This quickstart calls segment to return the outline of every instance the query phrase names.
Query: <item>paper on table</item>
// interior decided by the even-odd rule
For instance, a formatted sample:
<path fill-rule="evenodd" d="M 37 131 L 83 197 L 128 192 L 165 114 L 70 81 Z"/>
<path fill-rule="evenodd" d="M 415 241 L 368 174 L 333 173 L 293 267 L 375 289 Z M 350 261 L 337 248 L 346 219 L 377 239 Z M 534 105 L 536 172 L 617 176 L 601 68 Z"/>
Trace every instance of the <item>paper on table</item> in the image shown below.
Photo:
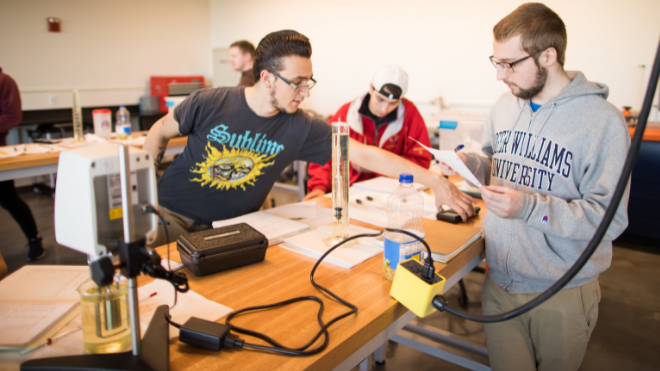
<path fill-rule="evenodd" d="M 27 348 L 33 342 L 46 333 L 57 331 L 62 319 L 79 305 L 79 295 L 76 288 L 89 278 L 89 268 L 85 266 L 25 266 L 0 282 L 0 343 L 0 347 Z"/>
<path fill-rule="evenodd" d="M 309 225 L 270 214 L 262 211 L 247 214 L 236 218 L 213 222 L 214 228 L 242 223 L 246 223 L 266 236 L 269 241 L 269 246 L 280 243 L 282 239 L 302 232 L 310 228 Z"/>
<path fill-rule="evenodd" d="M 317 218 L 317 209 L 315 203 L 303 202 L 280 206 L 275 208 L 264 210 L 265 212 L 282 217 L 283 218 L 295 220 L 296 219 L 300 219 Z"/>
<path fill-rule="evenodd" d="M 471 171 L 467 168 L 463 162 L 458 156 L 455 151 L 445 150 L 438 150 L 431 148 L 425 146 L 414 139 L 409 137 L 433 155 L 436 159 L 445 163 L 458 173 L 461 177 L 475 185 L 480 188 L 482 185 L 477 179 Z"/>
<path fill-rule="evenodd" d="M 265 212 L 302 223 L 308 225 L 313 229 L 332 223 L 332 213 L 331 209 L 319 206 L 313 202 L 305 202 L 287 205 L 270 209 L 264 210 Z M 299 209 L 297 205 L 304 205 Z"/>
<path fill-rule="evenodd" d="M 398 179 L 390 178 L 384 176 L 380 176 L 361 182 L 357 182 L 352 185 L 352 188 L 359 188 L 365 190 L 393 193 L 399 185 Z M 414 188 L 419 191 L 429 188 L 422 184 L 418 183 L 413 183 Z"/>
<path fill-rule="evenodd" d="M 25 153 L 26 149 L 25 145 L 16 145 L 12 146 L 8 146 L 0 147 L 0 158 L 14 157 L 17 156 L 21 155 Z"/>
<path fill-rule="evenodd" d="M 340 247 L 331 252 L 323 261 L 348 269 L 382 252 L 382 249 L 376 246 L 375 242 L 375 238 L 358 238 L 359 244 L 350 246 L 346 248 Z M 323 226 L 311 231 L 285 239 L 282 247 L 311 257 L 317 259 L 323 255 L 329 248 L 323 241 L 323 240 L 332 234 L 332 226 Z M 376 233 L 377 231 L 352 225 L 349 225 L 349 231 L 350 235 L 369 233 Z"/>
<path fill-rule="evenodd" d="M 233 309 L 207 299 L 189 289 L 188 293 L 177 293 L 177 304 L 169 311 L 172 321 L 181 324 L 185 323 L 191 316 L 210 321 L 215 321 L 230 313 Z M 138 295 L 141 329 L 144 334 L 158 306 L 163 305 L 173 306 L 174 302 L 174 290 L 172 284 L 164 280 L 157 280 L 138 288 Z M 170 326 L 169 335 L 170 339 L 179 336 L 179 329 Z M 158 293 L 154 296 L 150 297 L 153 293 Z"/>

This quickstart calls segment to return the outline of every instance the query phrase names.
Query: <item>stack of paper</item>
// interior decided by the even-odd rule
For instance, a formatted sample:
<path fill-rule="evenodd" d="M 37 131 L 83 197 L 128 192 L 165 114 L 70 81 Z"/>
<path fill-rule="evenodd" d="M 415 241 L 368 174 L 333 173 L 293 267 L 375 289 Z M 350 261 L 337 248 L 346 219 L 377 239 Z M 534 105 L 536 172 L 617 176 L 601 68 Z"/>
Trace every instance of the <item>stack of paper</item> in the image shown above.
<path fill-rule="evenodd" d="M 352 188 L 357 188 L 369 191 L 373 191 L 386 192 L 390 193 L 394 192 L 399 185 L 399 179 L 390 178 L 383 176 L 379 177 L 373 178 L 365 181 L 359 182 L 353 184 Z M 424 185 L 419 183 L 412 183 L 416 190 L 422 191 L 428 188 Z"/>
<path fill-rule="evenodd" d="M 213 227 L 215 228 L 242 223 L 246 223 L 264 235 L 269 241 L 269 246 L 275 245 L 281 242 L 284 238 L 298 234 L 306 230 L 311 229 L 309 225 L 277 216 L 263 211 L 259 211 L 235 218 L 213 222 Z"/>
<path fill-rule="evenodd" d="M 89 266 L 25 266 L 9 276 L 0 282 L 0 348 L 20 348 L 29 349 L 34 347 L 56 332 L 76 315 L 80 300 L 77 288 L 89 278 Z"/>
<path fill-rule="evenodd" d="M 432 259 L 437 262 L 446 263 L 455 257 L 461 252 L 471 245 L 481 237 L 483 233 L 481 229 L 476 227 L 461 224 L 439 223 L 426 220 L 421 220 L 424 227 L 427 241 L 437 241 L 429 246 L 432 253 Z"/>
<path fill-rule="evenodd" d="M 387 199 L 392 193 L 372 191 L 367 191 L 361 188 L 356 188 L 355 186 L 350 188 L 349 193 L 349 218 L 381 227 L 386 227 L 388 222 L 387 211 Z M 420 192 L 424 200 L 424 207 L 422 217 L 431 220 L 437 220 L 436 215 L 438 211 L 435 205 L 435 198 L 423 192 Z"/>
<path fill-rule="evenodd" d="M 347 247 L 341 246 L 337 248 L 326 257 L 323 261 L 348 269 L 372 257 L 382 253 L 382 249 L 376 246 L 375 242 L 375 238 L 358 238 L 358 244 Z M 313 258 L 318 259 L 330 249 L 322 240 L 332 235 L 332 226 L 328 225 L 316 229 L 284 240 L 283 247 Z M 348 228 L 351 236 L 359 234 L 372 234 L 378 232 L 373 230 L 352 225 Z"/>

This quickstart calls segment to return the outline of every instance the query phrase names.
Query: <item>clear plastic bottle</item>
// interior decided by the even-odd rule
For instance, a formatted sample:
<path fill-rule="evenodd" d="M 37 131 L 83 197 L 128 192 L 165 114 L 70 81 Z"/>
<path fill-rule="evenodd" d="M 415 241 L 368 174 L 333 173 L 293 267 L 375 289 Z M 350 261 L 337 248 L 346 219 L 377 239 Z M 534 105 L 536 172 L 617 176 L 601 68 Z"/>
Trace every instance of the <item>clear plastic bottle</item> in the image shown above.
<path fill-rule="evenodd" d="M 117 137 L 117 139 L 122 140 L 126 140 L 130 139 L 131 135 L 131 129 L 130 112 L 122 105 L 116 113 L 116 121 L 115 130 Z"/>
<path fill-rule="evenodd" d="M 423 197 L 413 188 L 413 176 L 410 174 L 401 174 L 399 178 L 400 185 L 393 194 L 388 197 L 388 228 L 392 228 L 405 230 L 414 233 L 423 238 L 425 234 L 422 224 L 422 217 L 424 205 Z M 396 272 L 396 269 L 399 262 L 415 257 L 419 260 L 421 256 L 423 245 L 415 239 L 411 237 L 400 233 L 386 232 L 384 240 L 384 251 L 383 274 L 386 279 L 392 281 Z"/>

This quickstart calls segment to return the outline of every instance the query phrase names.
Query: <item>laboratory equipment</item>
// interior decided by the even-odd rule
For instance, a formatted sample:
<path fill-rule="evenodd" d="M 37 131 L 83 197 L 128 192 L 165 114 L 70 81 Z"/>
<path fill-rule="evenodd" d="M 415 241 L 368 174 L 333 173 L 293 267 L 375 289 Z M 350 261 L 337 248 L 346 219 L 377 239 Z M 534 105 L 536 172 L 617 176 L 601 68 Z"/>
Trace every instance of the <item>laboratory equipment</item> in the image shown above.
<path fill-rule="evenodd" d="M 348 202 L 349 196 L 349 134 L 350 129 L 348 124 L 344 122 L 334 122 L 332 125 L 332 210 L 333 214 L 332 229 L 332 235 L 324 240 L 325 244 L 330 247 L 346 239 L 350 236 L 349 229 Z M 347 247 L 358 243 L 355 239 L 352 242 L 341 245 Z"/>
<path fill-rule="evenodd" d="M 128 316 L 128 291 L 127 280 L 123 277 L 117 275 L 115 281 L 109 285 L 99 288 L 93 280 L 89 280 L 82 284 L 78 289 L 81 299 L 81 315 L 83 346 L 86 352 L 91 354 L 106 353 L 118 353 L 128 350 L 131 345 L 131 334 Z"/>
<path fill-rule="evenodd" d="M 82 113 L 80 101 L 80 96 L 77 88 L 72 91 L 73 101 L 72 107 L 74 139 L 75 142 L 84 142 L 83 126 Z"/>
<path fill-rule="evenodd" d="M 130 319 L 131 352 L 37 359 L 21 364 L 21 370 L 83 369 L 106 370 L 167 370 L 169 366 L 169 331 L 166 319 L 168 306 L 158 307 L 145 334 L 141 341 L 137 297 L 137 277 L 141 271 L 158 278 L 167 277 L 175 286 L 181 282 L 179 274 L 163 271 L 158 253 L 145 247 L 145 240 L 151 242 L 155 241 L 158 224 L 155 214 L 146 212 L 157 207 L 155 170 L 147 152 L 120 144 L 109 144 L 65 151 L 60 154 L 55 203 L 55 231 L 57 243 L 87 254 L 92 280 L 101 291 L 114 282 L 116 268 L 127 279 L 128 313 L 124 312 L 122 303 L 114 301 L 116 297 L 112 296 L 102 303 L 109 311 L 102 314 L 106 321 L 112 321 L 109 327 L 122 326 L 125 322 L 122 317 Z M 98 321 L 108 328 L 108 322 Z"/>
<path fill-rule="evenodd" d="M 424 201 L 422 196 L 417 192 L 413 186 L 413 175 L 409 174 L 400 174 L 399 180 L 400 184 L 393 194 L 388 197 L 388 228 L 404 230 L 423 238 L 425 234 L 421 220 L 424 207 Z M 399 263 L 412 258 L 420 260 L 421 254 L 423 247 L 418 241 L 410 236 L 404 234 L 392 232 L 386 232 L 384 238 L 384 250 L 383 273 L 384 279 L 393 280 L 397 267 Z"/>

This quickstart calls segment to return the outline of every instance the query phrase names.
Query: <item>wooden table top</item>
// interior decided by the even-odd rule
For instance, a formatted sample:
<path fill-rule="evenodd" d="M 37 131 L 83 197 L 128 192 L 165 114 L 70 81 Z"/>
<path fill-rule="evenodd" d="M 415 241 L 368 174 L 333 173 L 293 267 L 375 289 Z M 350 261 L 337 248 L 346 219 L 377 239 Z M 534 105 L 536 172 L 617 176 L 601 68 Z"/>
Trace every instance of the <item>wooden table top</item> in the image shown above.
<path fill-rule="evenodd" d="M 30 154 L 26 154 L 14 157 L 0 159 L 0 171 L 14 170 L 19 169 L 34 167 L 57 164 L 59 159 L 60 152 L 46 152 L 48 153 Z M 168 143 L 168 147 L 186 146 L 187 140 L 187 136 L 181 136 L 170 139 Z M 145 131 L 132 133 L 133 137 L 138 137 L 148 133 Z M 141 144 L 134 147 L 142 148 Z"/>
<path fill-rule="evenodd" d="M 176 341 L 170 343 L 170 370 L 208 370 L 229 369 L 252 370 L 278 369 L 283 370 L 331 370 L 408 311 L 389 295 L 391 283 L 382 277 L 382 256 L 380 254 L 351 269 L 346 269 L 329 264 L 321 264 L 315 275 L 316 282 L 358 307 L 358 313 L 336 323 L 329 328 L 330 338 L 328 348 L 319 354 L 307 357 L 291 357 L 246 349 L 224 350 L 219 353 L 198 348 Z M 190 289 L 210 300 L 220 303 L 236 310 L 252 306 L 269 304 L 296 297 L 308 295 L 321 297 L 325 304 L 323 318 L 326 322 L 338 315 L 347 312 L 347 308 L 323 296 L 311 285 L 309 275 L 316 260 L 277 246 L 268 247 L 264 262 L 198 278 L 187 269 L 183 270 L 189 279 Z M 310 302 L 301 302 L 290 306 L 264 312 L 257 312 L 236 318 L 233 324 L 267 334 L 288 347 L 299 347 L 308 342 L 319 329 L 316 319 L 318 304 Z M 485 250 L 483 237 L 446 264 L 435 263 L 438 273 L 448 278 Z M 481 200 L 482 214 L 472 219 L 466 225 L 481 227 L 486 208 Z M 444 229 L 448 233 L 463 226 L 437 221 L 437 228 Z M 174 243 L 169 245 L 170 259 L 181 262 Z M 241 335 L 246 342 L 266 345 L 261 340 Z M 331 200 L 322 197 L 316 200 L 323 207 Z M 166 245 L 157 250 L 166 259 Z M 366 223 L 356 222 L 353 224 L 379 229 Z M 140 283 L 146 283 L 152 279 L 140 277 Z M 217 321 L 224 324 L 224 318 Z M 432 244 L 441 241 L 428 241 Z"/>

